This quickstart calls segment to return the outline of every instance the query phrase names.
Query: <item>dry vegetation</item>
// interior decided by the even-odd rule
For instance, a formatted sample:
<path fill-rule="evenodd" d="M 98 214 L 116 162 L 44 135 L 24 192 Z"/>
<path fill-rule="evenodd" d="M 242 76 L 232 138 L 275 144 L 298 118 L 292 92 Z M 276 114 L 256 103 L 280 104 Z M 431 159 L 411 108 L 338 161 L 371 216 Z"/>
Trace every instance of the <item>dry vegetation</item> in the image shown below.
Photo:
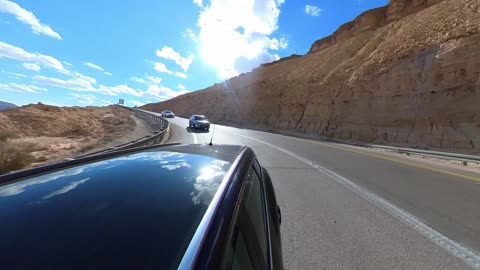
<path fill-rule="evenodd" d="M 0 174 L 1 174 L 20 169 L 26 166 L 32 162 L 34 158 L 31 154 L 34 149 L 34 144 L 25 144 L 14 141 L 15 134 L 11 132 L 3 130 L 0 130 Z"/>
<path fill-rule="evenodd" d="M 24 168 L 52 162 L 75 156 L 107 144 L 115 139 L 125 137 L 135 129 L 136 124 L 131 112 L 125 109 L 113 106 L 105 107 L 59 107 L 37 104 L 8 110 L 0 112 L 0 174 Z"/>

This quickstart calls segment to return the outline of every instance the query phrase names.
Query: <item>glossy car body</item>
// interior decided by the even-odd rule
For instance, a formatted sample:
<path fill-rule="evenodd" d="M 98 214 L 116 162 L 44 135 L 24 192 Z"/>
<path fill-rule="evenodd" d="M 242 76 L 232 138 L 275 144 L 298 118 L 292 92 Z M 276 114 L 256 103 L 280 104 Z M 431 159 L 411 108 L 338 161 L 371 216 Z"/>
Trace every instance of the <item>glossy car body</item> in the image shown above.
<path fill-rule="evenodd" d="M 167 110 L 165 110 L 161 112 L 162 116 L 162 117 L 167 118 L 174 118 L 175 116 L 176 115 L 172 112 Z"/>
<path fill-rule="evenodd" d="M 0 177 L 0 244 L 2 268 L 7 269 L 283 269 L 280 230 L 281 215 L 268 172 L 259 164 L 253 151 L 247 147 L 223 145 L 168 145 L 125 150 L 82 158 L 6 175 Z"/>
<path fill-rule="evenodd" d="M 210 122 L 209 121 L 205 116 L 201 115 L 192 115 L 189 120 L 189 126 L 190 128 L 203 129 L 209 130 L 210 126 Z"/>

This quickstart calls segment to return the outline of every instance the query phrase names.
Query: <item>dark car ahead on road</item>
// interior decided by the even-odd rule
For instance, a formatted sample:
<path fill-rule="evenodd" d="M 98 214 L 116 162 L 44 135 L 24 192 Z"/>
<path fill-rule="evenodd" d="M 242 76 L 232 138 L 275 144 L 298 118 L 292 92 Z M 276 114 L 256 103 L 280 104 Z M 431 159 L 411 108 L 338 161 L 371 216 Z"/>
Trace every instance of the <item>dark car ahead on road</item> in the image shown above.
<path fill-rule="evenodd" d="M 174 118 L 175 116 L 176 115 L 172 112 L 168 110 L 165 110 L 161 112 L 162 117 L 167 118 Z"/>
<path fill-rule="evenodd" d="M 269 174 L 258 162 L 253 151 L 247 147 L 223 145 L 168 145 L 125 150 L 82 158 L 6 175 L 0 177 L 0 259 L 2 269 L 251 269 L 283 269 L 280 230 L 281 216 Z"/>
<path fill-rule="evenodd" d="M 203 129 L 209 130 L 210 126 L 210 122 L 209 121 L 205 116 L 201 115 L 192 115 L 189 120 L 189 126 L 190 128 Z"/>

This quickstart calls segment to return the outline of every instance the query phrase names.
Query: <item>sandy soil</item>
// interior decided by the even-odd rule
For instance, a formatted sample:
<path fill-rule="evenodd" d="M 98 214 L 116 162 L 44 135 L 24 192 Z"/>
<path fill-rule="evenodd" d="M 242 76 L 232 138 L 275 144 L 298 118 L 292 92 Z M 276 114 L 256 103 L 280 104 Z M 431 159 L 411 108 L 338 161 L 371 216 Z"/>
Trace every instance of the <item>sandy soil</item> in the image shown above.
<path fill-rule="evenodd" d="M 135 140 L 150 134 L 144 123 L 133 115 L 129 110 L 113 106 L 103 107 L 59 107 L 37 104 L 0 112 L 0 131 L 10 133 L 15 136 L 10 141 L 28 145 L 29 151 L 35 160 L 27 167 L 32 167 L 98 151 Z"/>

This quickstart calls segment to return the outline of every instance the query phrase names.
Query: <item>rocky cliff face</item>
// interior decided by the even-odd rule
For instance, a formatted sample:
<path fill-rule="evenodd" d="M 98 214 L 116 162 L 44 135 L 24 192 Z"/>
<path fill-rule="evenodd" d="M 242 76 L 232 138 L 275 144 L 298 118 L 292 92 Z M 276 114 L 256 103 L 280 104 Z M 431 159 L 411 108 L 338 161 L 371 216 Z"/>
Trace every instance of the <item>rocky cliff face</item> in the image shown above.
<path fill-rule="evenodd" d="M 480 154 L 480 0 L 392 0 L 387 6 L 365 12 L 353 21 L 343 25 L 331 36 L 321 39 L 313 44 L 307 55 L 280 60 L 206 89 L 188 94 L 158 104 L 147 104 L 143 108 L 155 111 L 169 109 L 182 116 L 198 113 L 207 115 L 215 122 L 292 134 L 334 138 L 348 140 L 437 149 Z"/>

